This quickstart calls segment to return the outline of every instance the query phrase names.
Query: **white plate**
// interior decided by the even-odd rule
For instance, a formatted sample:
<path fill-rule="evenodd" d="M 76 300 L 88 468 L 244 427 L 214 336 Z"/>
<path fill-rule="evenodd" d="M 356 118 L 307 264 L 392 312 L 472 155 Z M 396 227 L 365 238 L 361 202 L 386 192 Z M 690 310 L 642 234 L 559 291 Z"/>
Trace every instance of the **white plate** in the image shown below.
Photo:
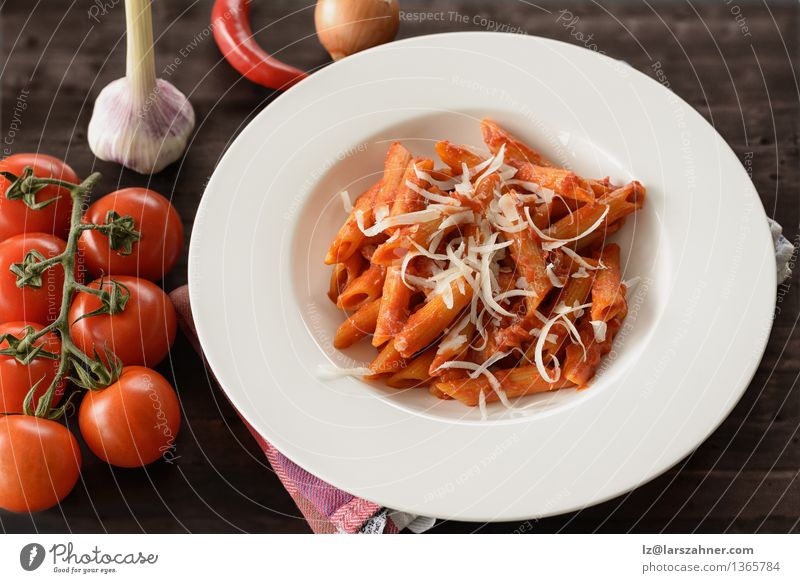
<path fill-rule="evenodd" d="M 770 330 L 775 294 L 775 263 L 763 208 L 747 175 L 730 148 L 697 112 L 660 84 L 621 63 L 591 51 L 543 38 L 489 33 L 457 33 L 414 38 L 361 53 L 319 71 L 274 101 L 247 126 L 225 155 L 210 180 L 195 222 L 190 252 L 190 291 L 196 324 L 207 359 L 233 404 L 256 430 L 299 465 L 344 490 L 393 508 L 434 516 L 479 521 L 522 519 L 561 513 L 594 504 L 630 490 L 669 468 L 704 440 L 730 412 L 755 372 Z M 328 244 L 345 217 L 338 191 L 346 188 L 353 197 L 377 178 L 389 141 L 400 139 L 415 153 L 430 155 L 437 139 L 481 145 L 479 118 L 490 116 L 555 159 L 586 175 L 639 180 L 648 188 L 647 204 L 616 237 L 624 250 L 624 278 L 643 278 L 630 297 L 630 315 L 591 390 L 562 392 L 525 399 L 536 406 L 517 413 L 492 404 L 489 421 L 481 422 L 478 411 L 430 397 L 425 390 L 391 390 L 350 378 L 322 380 L 317 369 L 322 364 L 344 367 L 369 360 L 373 350 L 365 345 L 339 355 L 330 344 L 342 315 L 326 298 L 330 268 L 321 263 Z"/>

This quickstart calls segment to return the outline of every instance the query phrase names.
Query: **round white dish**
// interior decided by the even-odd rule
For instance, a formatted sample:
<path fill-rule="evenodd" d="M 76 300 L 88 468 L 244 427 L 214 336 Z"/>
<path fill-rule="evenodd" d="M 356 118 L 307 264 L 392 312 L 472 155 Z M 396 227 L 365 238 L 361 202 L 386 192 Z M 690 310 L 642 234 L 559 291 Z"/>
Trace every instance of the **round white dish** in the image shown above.
<path fill-rule="evenodd" d="M 339 488 L 393 508 L 436 517 L 483 521 L 525 519 L 576 510 L 623 493 L 662 473 L 703 441 L 730 412 L 755 372 L 770 331 L 775 298 L 774 256 L 764 210 L 747 174 L 727 144 L 697 112 L 661 84 L 619 62 L 592 51 L 537 37 L 491 33 L 456 33 L 413 38 L 369 50 L 326 67 L 276 99 L 248 125 L 229 148 L 210 179 L 193 227 L 189 271 L 191 303 L 199 336 L 209 364 L 234 406 L 257 431 L 297 464 Z M 353 198 L 377 179 L 388 144 L 399 139 L 417 155 L 432 155 L 434 141 L 441 139 L 481 146 L 479 119 L 489 116 L 554 159 L 584 175 L 641 181 L 648 189 L 647 204 L 614 238 L 623 248 L 624 279 L 641 278 L 629 295 L 630 315 L 590 390 L 568 390 L 522 399 L 519 412 L 491 404 L 487 421 L 457 402 L 436 400 L 424 390 L 392 390 L 351 378 L 328 379 L 320 374 L 320 366 L 348 367 L 369 362 L 375 350 L 365 344 L 340 354 L 330 344 L 343 315 L 326 297 L 330 268 L 322 263 L 328 244 L 346 216 L 338 192 L 347 189 Z"/>

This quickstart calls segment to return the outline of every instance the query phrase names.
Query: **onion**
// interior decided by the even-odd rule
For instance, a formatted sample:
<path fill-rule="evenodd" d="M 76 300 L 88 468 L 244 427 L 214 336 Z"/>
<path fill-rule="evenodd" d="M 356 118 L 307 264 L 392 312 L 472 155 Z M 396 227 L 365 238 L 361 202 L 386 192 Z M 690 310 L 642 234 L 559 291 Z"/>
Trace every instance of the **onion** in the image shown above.
<path fill-rule="evenodd" d="M 333 59 L 337 60 L 365 49 L 391 41 L 395 38 L 399 25 L 399 8 L 397 0 L 317 0 L 315 12 L 315 26 L 320 41 Z"/>

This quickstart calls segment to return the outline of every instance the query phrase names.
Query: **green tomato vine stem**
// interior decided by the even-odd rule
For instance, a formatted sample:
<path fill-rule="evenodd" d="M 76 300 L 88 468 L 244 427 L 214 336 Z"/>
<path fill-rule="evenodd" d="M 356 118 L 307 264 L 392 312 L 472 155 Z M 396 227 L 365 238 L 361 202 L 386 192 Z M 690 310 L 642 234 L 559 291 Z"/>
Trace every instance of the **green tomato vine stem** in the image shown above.
<path fill-rule="evenodd" d="M 78 185 L 53 178 L 40 178 L 25 170 L 23 179 L 17 181 L 18 192 L 15 196 L 19 198 L 19 193 L 35 193 L 46 185 L 55 185 L 69 190 L 72 204 L 69 233 L 64 251 L 58 255 L 32 263 L 26 267 L 31 273 L 39 275 L 58 265 L 62 266 L 64 274 L 60 311 L 56 319 L 38 332 L 29 332 L 18 344 L 20 350 L 29 351 L 34 347 L 36 341 L 49 333 L 57 332 L 61 341 L 59 362 L 55 376 L 39 400 L 34 410 L 32 406 L 33 398 L 40 382 L 35 383 L 26 396 L 23 407 L 25 414 L 48 419 L 57 419 L 65 414 L 72 405 L 71 398 L 62 406 L 53 411 L 52 402 L 58 386 L 73 370 L 79 378 L 68 377 L 78 386 L 85 389 L 101 389 L 116 381 L 121 371 L 121 362 L 111 351 L 105 350 L 106 362 L 95 352 L 93 357 L 86 354 L 72 340 L 70 328 L 69 311 L 75 292 L 85 292 L 103 297 L 107 292 L 84 285 L 76 280 L 76 258 L 79 237 L 83 231 L 94 229 L 108 234 L 116 225 L 100 225 L 83 223 L 82 210 L 83 204 L 101 177 L 100 173 L 93 173 Z M 139 234 L 131 226 L 122 235 L 138 238 Z M 36 202 L 31 208 L 35 211 L 38 207 Z M 121 217 L 125 220 L 133 221 L 130 217 Z M 25 285 L 18 280 L 18 285 Z"/>
<path fill-rule="evenodd" d="M 70 226 L 70 230 L 65 251 L 52 259 L 51 266 L 60 263 L 64 272 L 64 282 L 62 292 L 62 301 L 59 314 L 55 321 L 48 327 L 58 332 L 61 340 L 61 351 L 59 365 L 55 376 L 46 391 L 39 400 L 34 414 L 38 417 L 47 417 L 50 411 L 56 388 L 68 372 L 72 362 L 71 356 L 77 352 L 86 357 L 74 344 L 71 337 L 68 313 L 72 298 L 76 290 L 75 268 L 78 239 L 81 233 L 80 226 L 82 219 L 82 204 L 101 177 L 100 173 L 93 173 L 79 185 L 68 186 L 72 204 Z M 48 328 L 44 328 L 37 336 L 41 335 Z"/>

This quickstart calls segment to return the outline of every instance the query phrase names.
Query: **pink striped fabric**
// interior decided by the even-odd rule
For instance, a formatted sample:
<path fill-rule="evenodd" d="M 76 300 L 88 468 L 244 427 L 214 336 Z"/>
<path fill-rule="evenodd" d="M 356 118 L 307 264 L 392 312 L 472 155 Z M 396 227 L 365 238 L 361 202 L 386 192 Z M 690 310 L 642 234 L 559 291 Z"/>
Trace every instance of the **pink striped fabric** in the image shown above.
<path fill-rule="evenodd" d="M 399 532 L 397 526 L 388 515 L 386 509 L 375 503 L 356 497 L 333 486 L 306 471 L 278 451 L 242 419 L 258 443 L 281 482 L 295 502 L 314 533 L 353 533 L 364 532 L 390 534 Z M 178 313 L 181 329 L 197 352 L 202 354 L 191 313 L 187 286 L 183 286 L 169 293 Z"/>

